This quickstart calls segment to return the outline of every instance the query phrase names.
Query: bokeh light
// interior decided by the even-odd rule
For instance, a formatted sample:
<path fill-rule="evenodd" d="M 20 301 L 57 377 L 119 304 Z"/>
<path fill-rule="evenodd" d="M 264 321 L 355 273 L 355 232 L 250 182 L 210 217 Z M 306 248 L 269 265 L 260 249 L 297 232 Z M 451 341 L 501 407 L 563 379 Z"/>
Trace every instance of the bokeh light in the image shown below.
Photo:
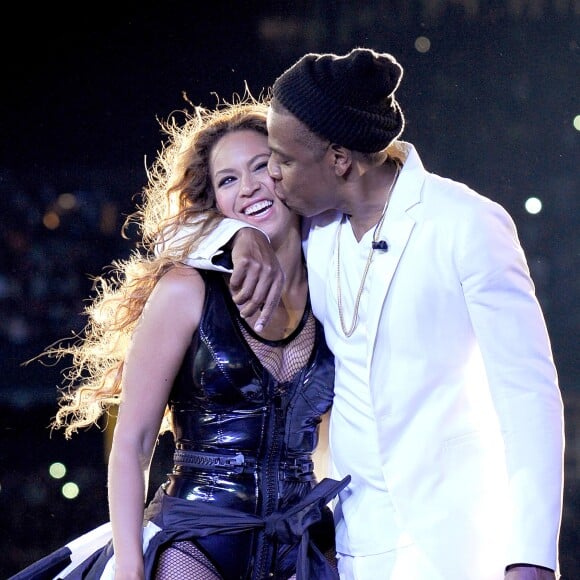
<path fill-rule="evenodd" d="M 414 45 L 416 50 L 421 53 L 428 53 L 431 47 L 431 43 L 430 39 L 424 36 L 420 36 L 416 38 Z"/>
<path fill-rule="evenodd" d="M 540 213 L 543 207 L 542 203 L 540 199 L 536 197 L 530 197 L 525 202 L 524 206 L 527 212 L 534 215 Z"/>
<path fill-rule="evenodd" d="M 67 470 L 64 464 L 60 462 L 54 462 L 49 467 L 49 475 L 55 479 L 62 479 L 66 474 Z"/>
<path fill-rule="evenodd" d="M 45 227 L 50 230 L 56 230 L 60 225 L 60 218 L 56 212 L 52 211 L 47 211 L 43 217 L 42 222 Z"/>
<path fill-rule="evenodd" d="M 74 499 L 80 494 L 80 490 L 77 484 L 73 482 L 69 482 L 64 484 L 61 490 L 62 495 L 67 499 Z"/>
<path fill-rule="evenodd" d="M 77 204 L 77 200 L 76 196 L 72 193 L 63 193 L 58 196 L 57 202 L 58 206 L 64 210 L 70 210 L 74 208 Z"/>

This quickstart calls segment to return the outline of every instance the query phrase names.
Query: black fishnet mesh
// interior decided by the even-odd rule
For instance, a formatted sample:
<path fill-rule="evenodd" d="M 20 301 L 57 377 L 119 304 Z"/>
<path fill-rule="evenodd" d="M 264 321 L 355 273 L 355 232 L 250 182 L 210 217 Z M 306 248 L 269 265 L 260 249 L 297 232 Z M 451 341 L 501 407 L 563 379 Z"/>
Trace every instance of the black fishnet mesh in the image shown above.
<path fill-rule="evenodd" d="M 155 580 L 176 580 L 180 579 L 195 580 L 223 580 L 211 562 L 203 552 L 193 543 L 189 541 L 179 541 L 172 544 L 161 553 L 157 566 L 155 576 Z M 338 576 L 338 568 L 334 549 L 330 549 L 323 553 L 331 567 L 335 570 Z M 294 574 L 287 580 L 296 580 L 296 575 Z"/>
<path fill-rule="evenodd" d="M 278 382 L 289 382 L 307 363 L 314 345 L 315 333 L 315 321 L 311 312 L 301 330 L 290 342 L 279 346 L 262 341 L 250 335 L 244 327 L 240 326 L 245 339 L 261 363 Z"/>
<path fill-rule="evenodd" d="M 155 580 L 175 580 L 179 579 L 188 580 L 223 580 L 205 554 L 193 543 L 189 541 L 179 541 L 172 544 L 161 553 L 157 566 L 155 576 Z"/>
<path fill-rule="evenodd" d="M 337 578 L 338 576 L 338 563 L 336 557 L 336 553 L 334 548 L 331 548 L 326 551 L 323 554 L 325 558 L 329 563 L 332 568 L 336 573 Z"/>

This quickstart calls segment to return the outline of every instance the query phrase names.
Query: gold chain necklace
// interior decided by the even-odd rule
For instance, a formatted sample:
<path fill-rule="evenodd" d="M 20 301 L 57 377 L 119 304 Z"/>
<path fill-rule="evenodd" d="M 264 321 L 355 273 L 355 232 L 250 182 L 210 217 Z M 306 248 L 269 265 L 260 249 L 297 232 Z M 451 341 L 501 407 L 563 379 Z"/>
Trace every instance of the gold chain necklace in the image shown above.
<path fill-rule="evenodd" d="M 373 246 L 378 243 L 378 239 L 386 214 L 389 204 L 392 192 L 400 172 L 400 163 L 395 159 L 396 165 L 395 174 L 388 190 L 386 203 L 380 218 L 374 229 L 373 238 L 360 284 L 355 301 L 353 317 L 350 327 L 347 329 L 344 321 L 344 317 L 342 305 L 342 299 L 340 277 L 340 245 L 342 226 L 344 219 L 344 215 L 339 225 L 337 233 L 337 267 L 336 271 L 337 281 L 337 300 L 341 327 L 346 337 L 350 337 L 353 333 L 356 327 L 358 320 L 358 314 L 360 302 L 366 279 L 371 265 L 373 253 L 375 249 Z"/>

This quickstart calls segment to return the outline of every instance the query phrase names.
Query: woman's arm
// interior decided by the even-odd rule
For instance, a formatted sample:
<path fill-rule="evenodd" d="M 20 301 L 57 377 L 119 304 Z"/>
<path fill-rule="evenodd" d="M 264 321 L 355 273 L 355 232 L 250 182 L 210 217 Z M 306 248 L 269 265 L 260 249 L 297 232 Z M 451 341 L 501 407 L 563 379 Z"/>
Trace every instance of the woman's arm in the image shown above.
<path fill-rule="evenodd" d="M 329 410 L 322 416 L 318 434 L 318 443 L 313 453 L 314 470 L 317 480 L 320 481 L 327 477 L 332 477 L 333 475 L 331 471 L 331 458 L 329 444 L 329 424 L 331 411 Z"/>
<path fill-rule="evenodd" d="M 203 281 L 198 272 L 190 268 L 175 268 L 159 280 L 144 309 L 132 340 L 125 362 L 122 386 L 122 397 L 109 460 L 109 508 L 112 525 L 115 556 L 116 579 L 143 579 L 142 535 L 143 513 L 147 490 L 150 464 L 170 391 L 186 350 L 199 323 L 205 291 Z"/>

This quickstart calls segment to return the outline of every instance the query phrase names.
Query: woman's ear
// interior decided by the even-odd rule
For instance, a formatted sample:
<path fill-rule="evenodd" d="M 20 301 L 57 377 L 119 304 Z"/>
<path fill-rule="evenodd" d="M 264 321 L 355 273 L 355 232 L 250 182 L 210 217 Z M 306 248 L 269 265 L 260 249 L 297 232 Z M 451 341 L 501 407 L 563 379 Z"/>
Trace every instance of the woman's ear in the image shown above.
<path fill-rule="evenodd" d="M 349 149 L 337 144 L 330 144 L 329 150 L 336 175 L 340 177 L 346 176 L 350 171 L 352 164 L 352 153 Z"/>

